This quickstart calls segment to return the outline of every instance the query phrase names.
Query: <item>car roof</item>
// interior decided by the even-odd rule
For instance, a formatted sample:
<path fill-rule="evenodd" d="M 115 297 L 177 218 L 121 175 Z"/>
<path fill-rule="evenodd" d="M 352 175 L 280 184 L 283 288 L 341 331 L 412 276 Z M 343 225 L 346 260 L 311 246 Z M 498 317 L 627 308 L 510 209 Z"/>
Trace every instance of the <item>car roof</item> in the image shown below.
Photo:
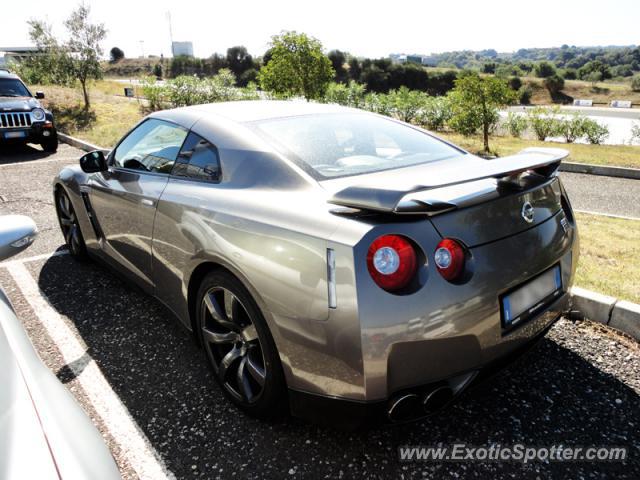
<path fill-rule="evenodd" d="M 197 105 L 186 107 L 182 110 L 192 112 L 203 118 L 209 114 L 225 118 L 231 121 L 241 123 L 295 116 L 333 113 L 362 112 L 362 111 L 337 105 L 302 101 L 304 100 L 294 101 L 252 100 L 250 101 L 234 101 Z"/>

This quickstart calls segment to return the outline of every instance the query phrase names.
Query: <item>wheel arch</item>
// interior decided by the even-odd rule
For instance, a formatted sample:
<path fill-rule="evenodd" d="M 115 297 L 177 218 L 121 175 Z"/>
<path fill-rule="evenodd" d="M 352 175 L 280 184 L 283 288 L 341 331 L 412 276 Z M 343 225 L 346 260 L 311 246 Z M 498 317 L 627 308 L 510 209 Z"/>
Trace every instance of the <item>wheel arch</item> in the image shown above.
<path fill-rule="evenodd" d="M 197 330 L 196 320 L 197 298 L 198 291 L 203 280 L 209 273 L 216 271 L 224 271 L 231 275 L 239 281 L 249 293 L 258 307 L 262 315 L 277 346 L 278 344 L 277 333 L 269 312 L 265 307 L 265 303 L 258 292 L 244 275 L 232 266 L 220 259 L 206 259 L 197 264 L 189 276 L 186 289 L 187 295 L 187 308 L 189 319 L 189 323 L 196 342 L 201 346 L 201 342 Z"/>

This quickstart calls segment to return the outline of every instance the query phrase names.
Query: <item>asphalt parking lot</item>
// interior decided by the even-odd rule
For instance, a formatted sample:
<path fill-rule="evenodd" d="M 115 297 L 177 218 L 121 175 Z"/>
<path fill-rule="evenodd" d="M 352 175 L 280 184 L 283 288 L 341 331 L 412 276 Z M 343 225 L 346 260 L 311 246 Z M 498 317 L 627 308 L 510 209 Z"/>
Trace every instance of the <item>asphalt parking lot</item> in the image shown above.
<path fill-rule="evenodd" d="M 7 292 L 45 364 L 67 385 L 100 429 L 126 478 L 484 478 L 488 477 L 539 478 L 640 478 L 640 347 L 636 342 L 591 323 L 561 320 L 531 353 L 481 386 L 463 395 L 457 403 L 434 417 L 413 424 L 354 432 L 343 432 L 290 419 L 264 423 L 246 416 L 226 401 L 214 383 L 199 349 L 160 304 L 94 263 L 78 263 L 63 251 L 51 195 L 51 179 L 62 166 L 76 161 L 81 152 L 63 144 L 56 155 L 47 156 L 33 147 L 0 151 L 0 214 L 19 213 L 30 215 L 40 227 L 40 236 L 33 246 L 10 262 L 0 263 L 0 283 Z M 434 445 L 439 443 L 484 446 L 491 444 L 545 446 L 624 446 L 630 450 L 626 462 L 576 463 L 536 462 L 525 465 L 509 462 L 399 463 L 396 450 L 403 445 Z"/>

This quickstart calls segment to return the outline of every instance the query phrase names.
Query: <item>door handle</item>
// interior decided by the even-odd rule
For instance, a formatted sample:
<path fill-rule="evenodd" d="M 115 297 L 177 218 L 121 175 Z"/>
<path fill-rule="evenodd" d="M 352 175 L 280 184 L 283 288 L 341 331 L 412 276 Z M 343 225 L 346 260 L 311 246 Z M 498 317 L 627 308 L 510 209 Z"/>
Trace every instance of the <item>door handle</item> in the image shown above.
<path fill-rule="evenodd" d="M 145 206 L 152 207 L 156 204 L 155 203 L 153 200 L 147 199 L 142 199 L 140 202 L 141 204 Z"/>

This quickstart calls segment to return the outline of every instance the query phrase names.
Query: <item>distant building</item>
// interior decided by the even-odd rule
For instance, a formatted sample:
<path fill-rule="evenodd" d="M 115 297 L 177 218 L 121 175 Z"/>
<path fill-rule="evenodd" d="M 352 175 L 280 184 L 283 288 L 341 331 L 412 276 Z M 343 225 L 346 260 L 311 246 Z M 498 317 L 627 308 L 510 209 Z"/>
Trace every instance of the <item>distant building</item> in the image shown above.
<path fill-rule="evenodd" d="M 422 61 L 423 57 L 419 55 L 407 55 L 406 58 L 406 62 L 409 63 L 421 64 L 423 63 Z"/>
<path fill-rule="evenodd" d="M 193 51 L 193 43 L 190 41 L 181 41 L 183 42 L 174 41 L 172 44 L 172 54 L 174 57 L 179 56 L 187 56 L 192 57 L 194 56 Z"/>

